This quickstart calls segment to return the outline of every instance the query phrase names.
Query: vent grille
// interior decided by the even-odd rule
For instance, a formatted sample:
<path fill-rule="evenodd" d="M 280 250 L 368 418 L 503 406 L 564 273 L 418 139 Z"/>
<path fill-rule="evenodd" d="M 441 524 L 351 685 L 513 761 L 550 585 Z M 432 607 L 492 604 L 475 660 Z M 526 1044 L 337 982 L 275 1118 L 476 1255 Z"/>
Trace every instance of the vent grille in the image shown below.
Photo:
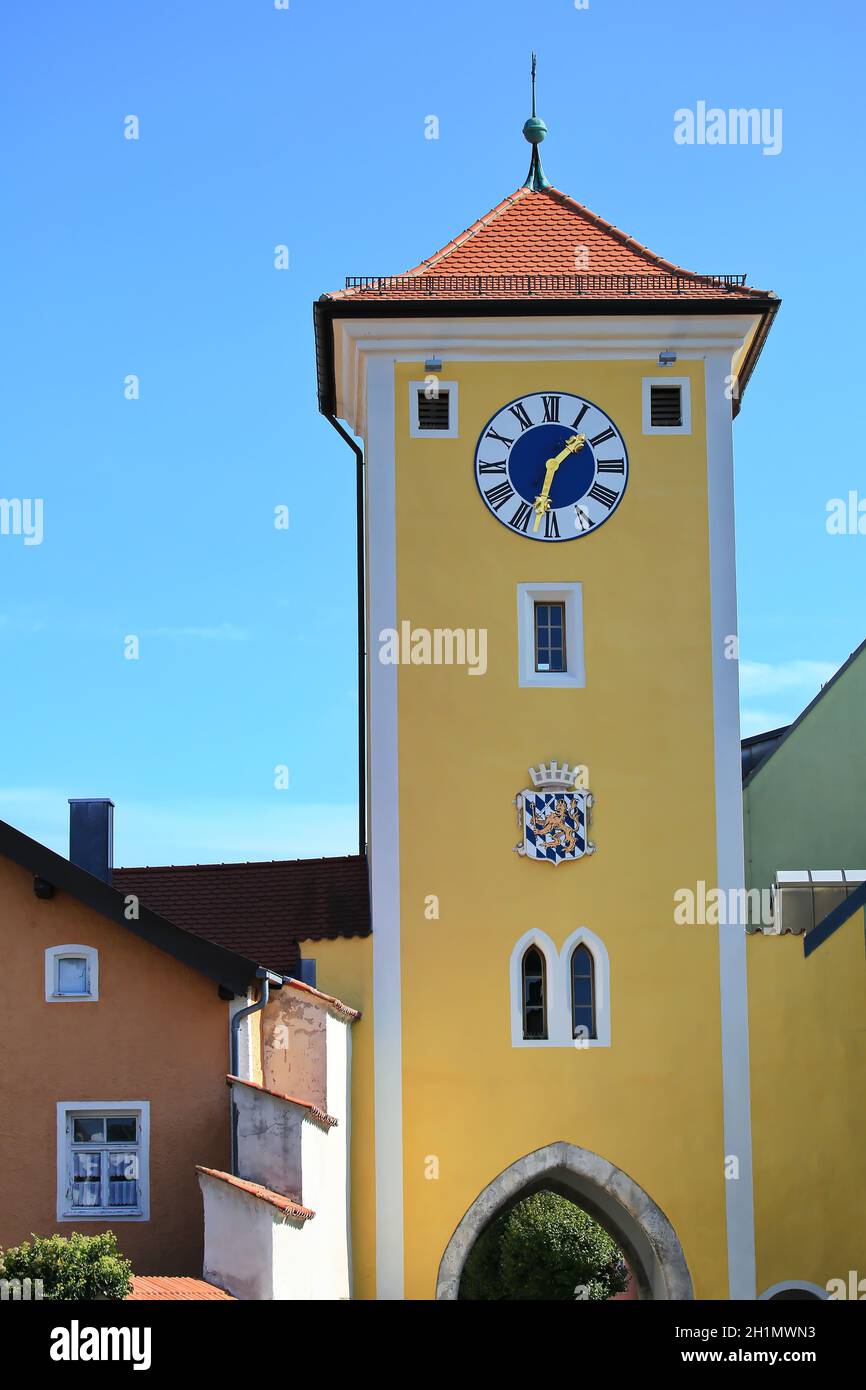
<path fill-rule="evenodd" d="M 682 388 L 678 386 L 660 386 L 652 385 L 651 390 L 651 427 L 656 428 L 681 428 L 683 423 L 682 412 Z"/>
<path fill-rule="evenodd" d="M 448 430 L 450 422 L 449 391 L 445 390 L 440 390 L 437 396 L 428 398 L 422 388 L 417 394 L 417 405 L 418 429 L 424 431 L 441 431 Z"/>

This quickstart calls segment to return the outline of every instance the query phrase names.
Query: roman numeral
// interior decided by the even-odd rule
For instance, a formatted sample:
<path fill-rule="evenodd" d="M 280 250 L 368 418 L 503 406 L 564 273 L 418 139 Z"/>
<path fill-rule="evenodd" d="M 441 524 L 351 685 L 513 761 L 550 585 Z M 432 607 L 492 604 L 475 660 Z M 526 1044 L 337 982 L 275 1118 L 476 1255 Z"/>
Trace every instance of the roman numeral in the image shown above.
<path fill-rule="evenodd" d="M 587 412 L 589 408 L 588 404 L 584 403 L 573 422 L 572 428 L 578 427 Z"/>
<path fill-rule="evenodd" d="M 624 475 L 624 458 L 619 460 L 597 461 L 597 472 L 603 472 Z"/>
<path fill-rule="evenodd" d="M 514 441 L 510 438 L 505 437 L 492 428 L 488 429 L 486 437 L 493 439 L 504 445 L 506 449 L 510 449 Z"/>
<path fill-rule="evenodd" d="M 533 507 L 524 501 L 521 501 L 509 523 L 514 529 L 518 529 L 526 533 L 529 521 L 533 513 Z"/>
<path fill-rule="evenodd" d="M 559 422 L 560 397 L 556 395 L 542 397 L 544 412 L 544 422 Z"/>
<path fill-rule="evenodd" d="M 509 407 L 511 412 L 519 422 L 523 431 L 532 426 L 533 422 L 527 412 L 523 403 L 519 402 L 517 405 Z"/>
<path fill-rule="evenodd" d="M 505 474 L 506 470 L 506 462 L 479 462 L 478 472 L 482 474 Z"/>
<path fill-rule="evenodd" d="M 589 440 L 590 444 L 594 447 L 607 440 L 615 437 L 615 433 L 612 428 L 608 428 Z"/>
<path fill-rule="evenodd" d="M 545 539 L 560 538 L 560 534 L 557 522 L 556 513 L 551 509 L 544 514 Z"/>
<path fill-rule="evenodd" d="M 617 499 L 618 494 L 614 491 L 598 483 L 594 483 L 590 489 L 588 495 L 601 503 L 609 510 Z"/>
<path fill-rule="evenodd" d="M 485 497 L 492 508 L 497 511 L 509 501 L 514 495 L 514 491 L 509 482 L 505 481 L 485 492 Z"/>
<path fill-rule="evenodd" d="M 576 523 L 581 532 L 585 532 L 592 528 L 592 524 L 588 514 L 580 504 L 575 505 L 575 517 Z"/>

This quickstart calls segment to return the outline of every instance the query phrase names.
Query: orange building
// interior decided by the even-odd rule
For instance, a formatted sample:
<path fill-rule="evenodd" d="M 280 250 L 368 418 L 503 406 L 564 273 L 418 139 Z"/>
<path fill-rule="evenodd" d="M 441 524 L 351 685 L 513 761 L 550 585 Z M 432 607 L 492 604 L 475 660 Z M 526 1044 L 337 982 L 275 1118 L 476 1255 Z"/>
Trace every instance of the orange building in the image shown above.
<path fill-rule="evenodd" d="M 225 1074 L 229 1069 L 230 1011 L 237 995 L 242 1005 L 262 972 L 255 962 L 173 925 L 99 877 L 0 821 L 0 942 L 6 985 L 6 1055 L 0 1085 L 0 1248 L 32 1236 L 111 1230 L 138 1272 L 202 1273 L 202 1222 L 195 1164 L 225 1169 L 229 1161 L 229 1110 Z M 97 820 L 110 829 L 110 803 L 73 803 L 73 847 L 78 819 L 87 840 Z"/>

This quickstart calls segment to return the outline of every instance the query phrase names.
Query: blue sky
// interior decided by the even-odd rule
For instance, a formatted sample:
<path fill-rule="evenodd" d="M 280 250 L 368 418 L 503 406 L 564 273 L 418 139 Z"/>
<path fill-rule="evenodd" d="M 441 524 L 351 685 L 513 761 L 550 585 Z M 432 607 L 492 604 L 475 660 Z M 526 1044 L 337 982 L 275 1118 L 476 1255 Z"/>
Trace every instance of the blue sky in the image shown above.
<path fill-rule="evenodd" d="M 704 272 L 741 271 L 785 300 L 735 426 L 744 733 L 790 720 L 865 635 L 866 536 L 826 534 L 826 502 L 866 486 L 860 431 L 863 195 L 862 10 L 849 3 L 666 2 L 473 0 L 412 9 L 384 0 L 291 0 L 287 12 L 268 0 L 132 0 L 127 3 L 6 0 L 0 24 L 4 213 L 0 223 L 4 276 L 0 426 L 1 496 L 44 499 L 43 543 L 0 535 L 0 649 L 3 729 L 0 816 L 65 852 L 68 795 L 111 795 L 116 802 L 117 862 L 188 862 L 351 852 L 355 844 L 354 491 L 349 452 L 316 412 L 311 301 L 350 274 L 399 272 L 429 254 L 524 180 L 528 53 L 537 48 L 546 171 L 554 183 L 668 258 Z M 782 109 L 783 149 L 675 144 L 674 111 L 697 104 Z M 289 246 L 289 271 L 274 270 L 275 245 Z M 289 531 L 273 528 L 274 507 L 290 507 Z M 126 635 L 140 637 L 140 660 L 124 660 Z M 140 376 L 140 400 L 124 399 L 124 378 Z M 140 140 L 124 139 L 125 116 L 139 116 Z M 289 789 L 274 789 L 275 765 L 289 767 Z M 439 140 L 424 139 L 427 116 L 439 117 Z"/>

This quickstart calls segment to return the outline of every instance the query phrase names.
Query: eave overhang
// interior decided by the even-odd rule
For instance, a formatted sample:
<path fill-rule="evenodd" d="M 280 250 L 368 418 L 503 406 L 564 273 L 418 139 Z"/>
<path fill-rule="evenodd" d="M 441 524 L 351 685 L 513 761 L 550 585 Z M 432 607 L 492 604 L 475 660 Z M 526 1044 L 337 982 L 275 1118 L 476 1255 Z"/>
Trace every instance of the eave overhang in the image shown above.
<path fill-rule="evenodd" d="M 66 892 L 101 915 L 236 994 L 245 995 L 249 986 L 258 981 L 260 968 L 257 963 L 195 934 L 182 929 L 138 903 L 136 919 L 127 917 L 127 894 L 81 868 L 4 821 L 0 821 L 0 854 L 61 891 Z M 50 910 L 57 910 L 58 899 L 55 892 Z"/>
<path fill-rule="evenodd" d="M 537 357 L 542 343 L 547 354 L 565 359 L 589 356 L 654 358 L 663 347 L 676 351 L 683 359 L 704 357 L 709 349 L 730 352 L 732 374 L 738 377 L 738 392 L 732 399 L 732 415 L 736 415 L 747 383 L 781 301 L 774 297 L 731 295 L 722 299 L 556 299 L 387 301 L 323 297 L 314 303 L 319 408 L 323 414 L 345 420 L 357 435 L 365 437 L 364 373 L 366 357 L 375 352 L 391 354 L 396 360 L 419 361 L 433 348 L 447 361 L 515 358 L 528 349 Z M 619 331 L 612 328 L 611 319 L 618 319 Z"/>

